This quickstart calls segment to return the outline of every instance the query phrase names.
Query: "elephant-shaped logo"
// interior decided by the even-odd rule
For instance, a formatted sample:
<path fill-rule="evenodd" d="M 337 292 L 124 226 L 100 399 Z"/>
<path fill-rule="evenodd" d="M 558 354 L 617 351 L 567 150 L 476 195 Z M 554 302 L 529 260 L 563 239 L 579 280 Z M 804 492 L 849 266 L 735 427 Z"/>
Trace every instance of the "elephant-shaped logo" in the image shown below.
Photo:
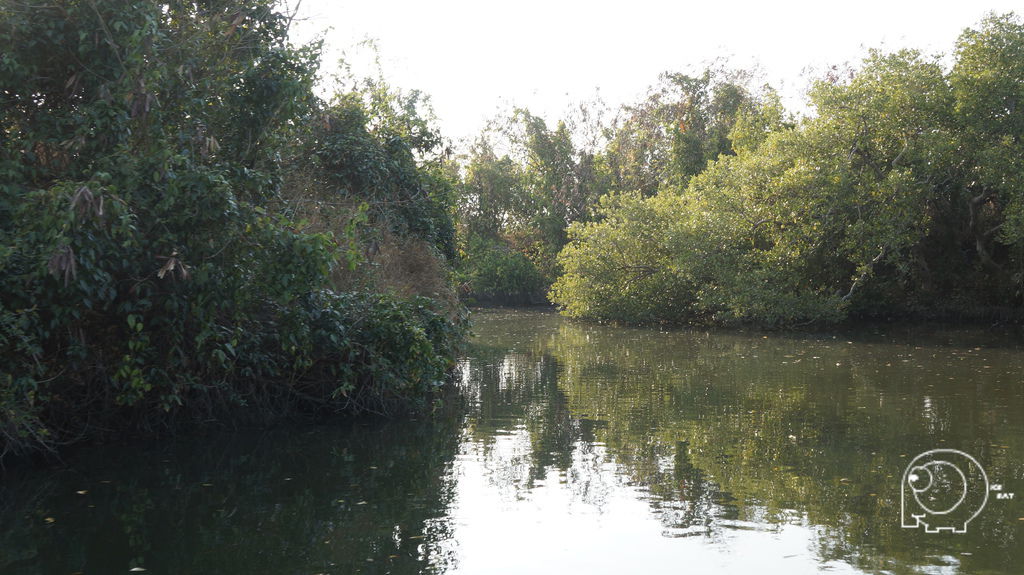
<path fill-rule="evenodd" d="M 953 449 L 935 449 L 920 454 L 911 461 L 904 472 L 901 484 L 901 503 L 902 527 L 907 528 L 923 527 L 927 533 L 938 533 L 942 531 L 950 531 L 954 533 L 965 533 L 969 522 L 979 515 L 987 503 L 989 492 L 989 483 L 986 473 L 976 459 L 964 452 Z"/>

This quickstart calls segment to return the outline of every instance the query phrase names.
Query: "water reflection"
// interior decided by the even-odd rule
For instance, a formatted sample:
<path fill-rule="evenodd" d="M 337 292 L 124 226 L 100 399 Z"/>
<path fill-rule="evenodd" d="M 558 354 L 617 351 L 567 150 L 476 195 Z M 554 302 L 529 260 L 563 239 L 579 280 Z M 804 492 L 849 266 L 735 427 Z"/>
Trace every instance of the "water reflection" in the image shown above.
<path fill-rule="evenodd" d="M 544 313 L 488 312 L 477 321 L 478 345 L 463 364 L 464 386 L 475 400 L 467 432 L 471 449 L 464 448 L 459 465 L 478 474 L 490 488 L 528 502 L 544 493 L 546 504 L 562 510 L 535 514 L 534 522 L 566 523 L 549 534 L 555 542 L 571 538 L 583 553 L 600 556 L 601 571 L 658 571 L 685 561 L 707 571 L 764 571 L 770 564 L 783 571 L 987 572 L 1016 573 L 1024 559 L 1019 543 L 1022 508 L 1015 502 L 993 503 L 964 536 L 930 535 L 899 528 L 899 481 L 905 465 L 917 453 L 937 447 L 957 447 L 976 455 L 991 475 L 1010 483 L 1024 478 L 1024 391 L 1020 374 L 1024 361 L 1014 342 L 991 334 L 966 332 L 886 334 L 874 331 L 847 340 L 829 335 L 787 336 L 733 333 L 667 332 L 574 324 Z M 602 529 L 569 525 L 563 515 L 612 515 L 643 532 L 643 519 L 656 518 L 661 539 L 688 539 L 674 548 L 626 536 L 632 547 L 646 549 L 643 557 L 622 558 L 622 545 L 601 546 Z M 559 564 L 556 546 L 540 541 L 519 547 L 547 559 L 520 564 L 522 568 L 578 567 L 578 556 Z M 622 496 L 647 506 L 641 514 L 620 516 L 611 510 Z M 456 497 L 475 509 L 487 501 L 463 480 Z M 459 524 L 479 526 L 487 517 L 466 516 Z M 522 512 L 527 503 L 503 511 Z"/>
<path fill-rule="evenodd" d="M 427 422 L 359 421 L 348 425 L 218 435 L 211 438 L 191 438 L 152 446 L 108 447 L 80 451 L 63 467 L 50 471 L 16 469 L 6 475 L 0 495 L 0 574 L 128 573 L 130 568 L 144 568 L 149 573 L 269 573 L 410 573 L 447 571 L 454 557 L 444 542 L 452 539 L 448 508 L 452 496 L 451 467 L 458 447 L 458 420 L 442 420 Z"/>
<path fill-rule="evenodd" d="M 465 406 L 418 421 L 367 421 L 257 433 L 231 433 L 155 444 L 84 449 L 54 469 L 8 469 L 0 486 L 0 574 L 128 573 L 135 566 L 154 574 L 494 573 L 1019 573 L 1024 562 L 1021 538 L 1024 508 L 1018 500 L 992 501 L 964 535 L 933 535 L 900 527 L 900 477 L 915 454 L 938 447 L 958 448 L 975 455 L 995 482 L 1024 495 L 1024 358 L 1013 338 L 982 332 L 865 332 L 855 337 L 629 329 L 575 324 L 548 313 L 491 311 L 476 316 L 477 338 L 457 370 Z"/>

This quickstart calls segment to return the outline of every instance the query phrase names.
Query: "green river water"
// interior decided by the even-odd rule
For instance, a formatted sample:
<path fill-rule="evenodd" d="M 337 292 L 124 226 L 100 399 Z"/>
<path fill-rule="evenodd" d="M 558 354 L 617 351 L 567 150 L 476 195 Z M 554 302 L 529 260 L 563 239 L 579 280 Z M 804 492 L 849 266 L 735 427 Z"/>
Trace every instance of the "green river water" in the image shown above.
<path fill-rule="evenodd" d="M 409 421 L 358 419 L 330 425 L 216 433 L 167 441 L 75 449 L 61 464 L 7 469 L 0 485 L 0 574 L 218 574 L 419 573 L 481 574 L 812 573 L 1024 574 L 1024 349 L 1021 338 L 993 330 L 877 327 L 850 332 L 795 334 L 726 331 L 631 329 L 573 323 L 549 312 L 490 310 L 474 313 L 475 336 L 456 373 L 462 398 L 443 412 Z M 973 456 L 988 479 L 988 491 L 965 465 L 962 486 L 936 478 L 929 489 L 980 507 L 962 534 L 901 527 L 901 505 L 907 505 L 904 473 L 918 454 L 932 449 L 956 449 Z M 964 510 L 962 506 L 944 515 L 934 506 L 933 525 Z"/>

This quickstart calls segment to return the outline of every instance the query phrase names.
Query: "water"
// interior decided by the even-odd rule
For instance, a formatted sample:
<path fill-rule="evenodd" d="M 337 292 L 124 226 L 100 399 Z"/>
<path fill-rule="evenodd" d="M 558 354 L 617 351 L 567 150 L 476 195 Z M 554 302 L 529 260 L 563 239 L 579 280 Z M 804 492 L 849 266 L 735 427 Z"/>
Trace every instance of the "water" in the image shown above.
<path fill-rule="evenodd" d="M 153 573 L 460 573 L 1023 573 L 1024 503 L 992 496 L 963 535 L 900 527 L 901 479 L 911 459 L 930 448 L 956 448 L 976 457 L 992 482 L 1024 499 L 1024 356 L 1017 338 L 989 331 L 877 328 L 852 335 L 827 333 L 798 335 L 615 328 L 572 323 L 547 312 L 486 311 L 476 314 L 475 341 L 458 368 L 466 405 L 452 413 L 406 421 L 357 420 L 334 425 L 215 435 L 169 442 L 77 450 L 62 467 L 8 470 L 0 490 L 0 574 L 128 573 L 135 566 Z"/>

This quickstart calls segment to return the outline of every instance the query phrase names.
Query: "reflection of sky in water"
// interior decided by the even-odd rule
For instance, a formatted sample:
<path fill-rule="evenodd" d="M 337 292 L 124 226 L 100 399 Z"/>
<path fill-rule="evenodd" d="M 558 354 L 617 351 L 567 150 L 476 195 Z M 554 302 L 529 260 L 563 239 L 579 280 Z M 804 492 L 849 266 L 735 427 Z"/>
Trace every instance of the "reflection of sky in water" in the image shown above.
<path fill-rule="evenodd" d="M 208 435 L 77 450 L 64 466 L 13 469 L 0 480 L 0 574 L 126 573 L 138 564 L 152 573 L 266 574 L 445 573 L 464 575 L 552 573 L 851 573 L 1016 575 L 1024 564 L 1020 535 L 1024 524 L 1024 355 L 1012 339 L 966 331 L 850 336 L 642 330 L 571 323 L 551 313 L 499 312 L 477 313 L 477 342 L 459 364 L 463 396 L 432 416 L 340 420 L 328 425 Z M 978 458 L 993 481 L 1019 493 L 1014 501 L 991 501 L 965 535 L 931 535 L 900 527 L 900 478 L 915 454 L 938 447 L 962 448 Z"/>
<path fill-rule="evenodd" d="M 912 454 L 939 446 L 973 446 L 1006 476 L 1024 475 L 1016 454 L 1024 428 L 1024 401 L 1016 391 L 1024 361 L 1013 341 L 982 332 L 930 331 L 887 334 L 877 328 L 858 335 L 708 333 L 695 330 L 659 331 L 578 324 L 545 313 L 492 311 L 477 314 L 477 345 L 460 364 L 462 389 L 471 406 L 452 473 L 451 535 L 445 569 L 454 573 L 930 573 L 1015 573 L 1017 510 L 1005 508 L 984 518 L 969 535 L 955 539 L 929 538 L 899 527 L 899 477 Z M 986 347 L 957 343 L 974 340 Z"/>
<path fill-rule="evenodd" d="M 667 529 L 663 521 L 652 511 L 650 494 L 642 487 L 631 486 L 600 445 L 575 444 L 572 468 L 563 471 L 549 467 L 546 477 L 527 488 L 531 439 L 525 429 L 519 427 L 496 436 L 486 446 L 477 441 L 465 441 L 452 473 L 457 484 L 452 511 L 455 574 L 587 573 L 819 573 L 857 573 L 851 566 L 837 561 L 822 563 L 813 554 L 814 529 L 805 523 L 771 524 L 732 520 L 722 520 L 686 529 Z"/>

